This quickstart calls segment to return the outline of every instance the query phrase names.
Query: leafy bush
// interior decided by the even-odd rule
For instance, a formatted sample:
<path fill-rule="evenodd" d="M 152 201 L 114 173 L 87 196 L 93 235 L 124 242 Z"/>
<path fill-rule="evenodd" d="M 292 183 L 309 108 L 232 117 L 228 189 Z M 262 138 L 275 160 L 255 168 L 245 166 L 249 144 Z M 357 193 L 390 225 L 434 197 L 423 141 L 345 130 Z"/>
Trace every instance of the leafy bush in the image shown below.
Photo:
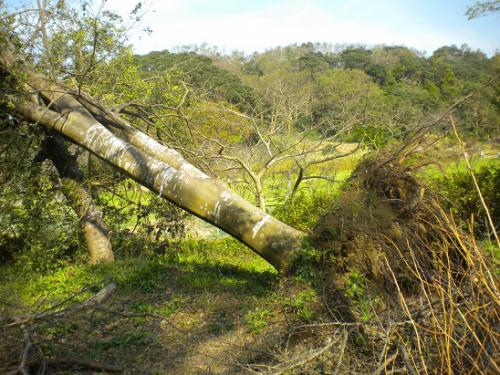
<path fill-rule="evenodd" d="M 491 232 L 484 209 L 470 173 L 466 171 L 459 171 L 434 181 L 433 187 L 444 195 L 449 199 L 449 207 L 456 218 L 460 219 L 464 223 L 470 222 L 471 217 L 474 217 L 474 231 L 476 235 L 482 236 L 487 235 Z M 500 220 L 500 163 L 496 163 L 490 166 L 484 166 L 475 172 L 475 176 L 477 180 L 481 193 L 490 212 L 493 222 L 497 227 L 497 231 Z"/>
<path fill-rule="evenodd" d="M 299 230 L 307 231 L 314 226 L 319 218 L 327 212 L 335 208 L 334 202 L 340 192 L 334 188 L 327 190 L 316 190 L 300 191 L 293 197 L 284 201 L 273 209 L 272 215 L 282 221 Z"/>
<path fill-rule="evenodd" d="M 351 270 L 349 277 L 345 294 L 358 305 L 360 315 L 360 319 L 365 322 L 370 321 L 373 317 L 370 308 L 370 301 L 367 296 L 366 289 L 366 285 L 367 281 L 362 273 L 356 270 Z"/>
<path fill-rule="evenodd" d="M 296 316 L 296 317 L 309 323 L 313 321 L 316 315 L 315 306 L 318 302 L 318 298 L 314 290 L 305 290 L 295 294 L 287 303 L 288 307 Z"/>
<path fill-rule="evenodd" d="M 306 239 L 303 243 L 294 264 L 295 271 L 294 273 L 297 278 L 307 280 L 314 285 L 318 282 L 317 277 L 316 268 L 321 258 L 321 252 L 313 247 L 309 244 L 309 240 Z"/>
<path fill-rule="evenodd" d="M 4 186 L 0 195 L 0 252 L 5 253 L 2 260 L 14 262 L 20 270 L 43 273 L 56 269 L 76 259 L 85 257 L 83 242 L 78 230 L 78 219 L 74 212 L 64 203 L 65 199 L 60 190 L 60 186 L 46 176 L 35 176 L 31 181 L 23 185 L 17 183 L 12 187 Z M 22 176 L 19 181 L 24 182 Z"/>
<path fill-rule="evenodd" d="M 248 311 L 245 315 L 245 320 L 248 325 L 251 332 L 257 334 L 261 332 L 265 329 L 268 324 L 268 319 L 270 315 L 270 311 L 267 309 L 263 309 L 257 308 L 254 310 Z"/>

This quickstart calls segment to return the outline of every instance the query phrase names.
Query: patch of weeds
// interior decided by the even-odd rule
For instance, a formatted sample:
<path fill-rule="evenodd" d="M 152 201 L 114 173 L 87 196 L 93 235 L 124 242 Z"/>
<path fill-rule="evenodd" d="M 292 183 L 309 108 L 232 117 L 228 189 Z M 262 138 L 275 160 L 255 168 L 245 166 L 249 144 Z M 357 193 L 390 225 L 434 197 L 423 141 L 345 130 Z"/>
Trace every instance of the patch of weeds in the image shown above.
<path fill-rule="evenodd" d="M 151 261 L 141 263 L 136 267 L 132 271 L 120 284 L 123 289 L 134 290 L 139 290 L 145 293 L 152 293 L 164 287 L 167 280 L 168 272 L 165 266 L 161 264 Z"/>
<path fill-rule="evenodd" d="M 249 311 L 245 314 L 245 321 L 249 327 L 250 331 L 254 334 L 260 333 L 268 324 L 268 319 L 271 313 L 268 309 L 264 309 L 256 308 L 256 309 Z"/>
<path fill-rule="evenodd" d="M 316 313 L 314 308 L 317 302 L 318 302 L 318 298 L 314 290 L 307 290 L 296 293 L 289 301 L 287 305 L 291 310 L 299 319 L 304 320 L 310 323 L 315 319 Z"/>
<path fill-rule="evenodd" d="M 141 301 L 136 302 L 138 303 L 133 304 L 131 308 L 135 311 L 143 313 L 152 313 L 154 306 L 151 304 L 147 302 Z"/>
<path fill-rule="evenodd" d="M 346 296 L 355 302 L 359 308 L 360 316 L 361 321 L 365 322 L 370 321 L 373 317 L 371 310 L 371 304 L 366 292 L 366 280 L 364 275 L 360 272 L 356 270 L 352 270 L 349 275 L 347 283 Z"/>
<path fill-rule="evenodd" d="M 359 348 L 363 348 L 367 349 L 368 341 L 369 340 L 367 335 L 360 332 L 356 332 L 352 337 L 353 337 L 354 344 Z M 366 353 L 364 354 L 367 354 L 370 353 L 365 350 L 362 351 Z"/>
<path fill-rule="evenodd" d="M 73 331 L 77 330 L 79 326 L 76 322 L 68 321 L 70 322 L 61 322 L 62 324 L 55 325 L 52 323 L 47 323 L 38 327 L 39 333 L 51 338 L 63 337 Z"/>
<path fill-rule="evenodd" d="M 490 258 L 491 271 L 496 277 L 500 276 L 500 247 L 496 245 L 493 241 L 490 240 L 480 241 L 479 245 Z"/>
<path fill-rule="evenodd" d="M 492 259 L 496 266 L 500 266 L 500 247 L 497 246 L 493 241 L 489 240 L 485 240 L 485 241 L 480 242 L 480 246 L 486 253 L 492 257 Z"/>
<path fill-rule="evenodd" d="M 154 310 L 155 313 L 161 315 L 165 317 L 168 317 L 177 311 L 185 304 L 186 300 L 186 298 L 178 296 L 171 299 L 171 300 L 164 304 L 156 307 Z"/>
<path fill-rule="evenodd" d="M 275 274 L 268 272 L 259 272 L 221 263 L 216 262 L 204 265 L 194 265 L 190 267 L 189 271 L 182 274 L 176 280 L 181 290 L 187 293 L 198 293 L 202 291 L 208 291 L 215 290 L 218 292 L 229 292 L 233 294 L 244 295 L 250 294 L 255 295 L 264 295 L 272 283 L 276 278 Z"/>
<path fill-rule="evenodd" d="M 170 262 L 190 266 L 213 264 L 220 264 L 229 267 L 233 266 L 245 270 L 259 272 L 268 272 L 277 273 L 272 266 L 236 240 L 232 238 L 228 237 L 221 239 L 208 241 L 206 240 L 186 240 L 179 243 L 179 248 L 175 253 L 168 256 Z"/>
<path fill-rule="evenodd" d="M 302 245 L 301 249 L 299 251 L 296 259 L 294 264 L 295 272 L 296 277 L 312 282 L 314 284 L 317 280 L 316 266 L 321 261 L 321 255 L 320 251 L 315 248 L 311 246 L 307 240 L 305 240 Z"/>
<path fill-rule="evenodd" d="M 272 212 L 273 216 L 297 229 L 306 231 L 313 227 L 319 218 L 328 212 L 335 209 L 335 199 L 337 199 L 340 193 L 339 184 L 328 184 L 326 189 L 305 189 L 298 192 L 293 198 L 287 199 L 281 199 L 279 204 L 274 207 Z"/>
<path fill-rule="evenodd" d="M 496 223 L 500 222 L 500 163 L 494 162 L 486 164 L 479 168 L 477 166 L 473 167 L 476 181 L 482 194 L 482 200 L 476 190 L 472 175 L 466 168 L 456 170 L 456 171 L 430 181 L 433 188 L 448 198 L 448 200 L 443 200 L 444 208 L 449 209 L 457 219 L 458 219 L 465 225 L 469 225 L 472 216 L 474 219 L 474 232 L 477 238 L 484 238 L 486 239 L 491 237 L 491 229 L 483 205 L 483 198 L 493 222 Z"/>
<path fill-rule="evenodd" d="M 192 292 L 195 290 L 208 290 L 217 288 L 217 274 L 207 272 L 203 270 L 199 269 L 200 270 L 193 270 L 189 272 L 182 275 L 179 279 L 179 283 L 182 289 L 183 289 L 187 292 Z"/>
<path fill-rule="evenodd" d="M 39 309 L 48 308 L 67 299 L 66 303 L 70 304 L 82 301 L 94 294 L 105 284 L 104 276 L 88 271 L 92 267 L 75 265 L 73 266 L 65 267 L 51 274 L 43 275 L 33 279 L 29 278 L 29 275 L 22 275 L 20 279 L 27 278 L 23 289 L 19 291 L 26 304 L 31 305 L 37 305 Z"/>
<path fill-rule="evenodd" d="M 21 274 L 18 279 L 23 281 L 18 291 L 27 305 L 39 304 L 38 301 L 44 301 L 40 308 L 49 307 L 55 301 L 60 301 L 71 297 L 70 303 L 80 302 L 94 294 L 102 287 L 111 281 L 117 282 L 119 294 L 138 290 L 142 292 L 149 293 L 162 289 L 167 281 L 168 273 L 164 265 L 154 261 L 148 260 L 129 259 L 116 261 L 112 264 L 102 265 L 75 265 L 62 268 L 50 274 L 41 275 L 35 278 L 28 274 Z"/>

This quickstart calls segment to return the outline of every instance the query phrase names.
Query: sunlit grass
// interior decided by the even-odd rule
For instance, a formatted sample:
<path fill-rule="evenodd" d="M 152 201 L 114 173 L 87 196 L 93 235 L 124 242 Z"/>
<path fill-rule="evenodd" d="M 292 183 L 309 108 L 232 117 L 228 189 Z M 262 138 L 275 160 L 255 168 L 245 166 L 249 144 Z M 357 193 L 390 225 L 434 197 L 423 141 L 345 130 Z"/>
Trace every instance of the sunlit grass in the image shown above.
<path fill-rule="evenodd" d="M 455 173 L 464 173 L 467 169 L 467 165 L 464 159 L 460 157 L 460 159 L 452 161 L 445 162 L 440 165 L 432 164 L 426 167 L 419 171 L 418 176 L 424 178 L 439 178 Z M 474 158 L 469 161 L 471 165 L 474 170 L 478 170 L 482 167 L 487 167 L 496 165 L 500 163 L 500 159 L 496 158 L 486 158 L 482 159 L 478 158 Z"/>
<path fill-rule="evenodd" d="M 100 265 L 76 264 L 60 268 L 50 273 L 38 275 L 20 273 L 18 269 L 5 267 L 0 270 L 0 297 L 3 299 L 16 294 L 26 306 L 41 303 L 41 305 L 50 305 L 53 300 L 60 300 L 76 295 L 75 301 L 83 300 L 107 283 L 116 282 L 119 293 L 158 293 L 173 288 L 187 294 L 196 293 L 200 291 L 223 290 L 238 294 L 253 293 L 261 293 L 276 276 L 276 271 L 266 262 L 243 245 L 231 238 L 212 241 L 185 241 L 178 248 L 165 249 L 165 253 L 151 258 L 137 258 L 119 259 L 112 264 Z"/>

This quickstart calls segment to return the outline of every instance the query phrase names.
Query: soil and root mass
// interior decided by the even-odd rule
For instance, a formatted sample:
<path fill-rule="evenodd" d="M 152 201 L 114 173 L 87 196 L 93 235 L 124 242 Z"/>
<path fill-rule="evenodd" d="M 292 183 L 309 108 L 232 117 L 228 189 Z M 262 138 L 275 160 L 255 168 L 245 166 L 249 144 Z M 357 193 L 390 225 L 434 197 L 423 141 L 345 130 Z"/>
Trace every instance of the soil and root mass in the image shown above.
<path fill-rule="evenodd" d="M 350 297 L 352 316 L 360 325 L 356 337 L 363 343 L 353 347 L 362 358 L 365 353 L 368 365 L 376 358 L 385 366 L 382 371 L 400 369 L 405 373 L 495 373 L 499 371 L 497 354 L 499 319 L 499 297 L 495 275 L 491 269 L 492 262 L 464 228 L 459 228 L 450 214 L 443 209 L 442 197 L 419 183 L 412 170 L 403 160 L 382 154 L 376 158 L 364 161 L 355 170 L 341 197 L 336 202 L 331 212 L 321 218 L 314 230 L 312 241 L 317 248 L 323 249 L 324 257 L 321 267 L 324 286 L 342 290 Z M 330 308 L 334 311 L 339 302 L 332 299 Z M 339 317 L 344 317 L 341 309 L 337 308 Z"/>

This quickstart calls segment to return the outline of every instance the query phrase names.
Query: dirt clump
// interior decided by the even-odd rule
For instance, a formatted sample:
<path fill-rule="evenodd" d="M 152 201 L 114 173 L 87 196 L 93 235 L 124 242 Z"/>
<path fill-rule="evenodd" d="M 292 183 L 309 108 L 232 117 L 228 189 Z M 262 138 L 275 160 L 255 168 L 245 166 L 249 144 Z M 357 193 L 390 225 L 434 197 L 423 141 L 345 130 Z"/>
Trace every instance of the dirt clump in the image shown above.
<path fill-rule="evenodd" d="M 385 347 L 409 371 L 434 369 L 440 373 L 460 372 L 460 368 L 475 368 L 480 374 L 500 370 L 491 349 L 499 346 L 495 332 L 498 328 L 499 297 L 497 281 L 491 268 L 491 259 L 477 244 L 474 237 L 461 229 L 450 214 L 442 208 L 441 197 L 419 181 L 407 161 L 384 155 L 361 162 L 345 186 L 343 193 L 329 212 L 318 221 L 311 236 L 312 245 L 321 250 L 323 259 L 321 266 L 324 283 L 331 286 L 333 296 L 341 294 L 349 297 L 352 312 L 357 322 L 365 327 L 365 340 L 375 348 L 382 344 L 380 337 L 395 337 L 393 346 Z M 369 324 L 374 318 L 378 326 Z M 335 306 L 333 299 L 329 305 Z"/>
<path fill-rule="evenodd" d="M 436 194 L 429 190 L 415 178 L 410 168 L 399 161 L 388 162 L 381 158 L 365 160 L 358 166 L 344 188 L 344 192 L 330 212 L 322 217 L 315 227 L 312 236 L 313 245 L 332 254 L 334 259 L 330 264 L 334 272 L 341 275 L 352 269 L 361 271 L 372 280 L 383 286 L 394 277 L 387 270 L 392 269 L 405 290 L 410 292 L 414 289 L 404 263 L 412 257 L 417 257 L 420 265 L 425 268 L 424 278 L 432 278 L 436 271 L 433 265 L 433 252 L 449 247 L 454 248 L 453 239 L 439 223 L 449 219 L 440 207 Z M 457 251 L 452 251 L 454 260 L 461 264 L 460 255 Z"/>

